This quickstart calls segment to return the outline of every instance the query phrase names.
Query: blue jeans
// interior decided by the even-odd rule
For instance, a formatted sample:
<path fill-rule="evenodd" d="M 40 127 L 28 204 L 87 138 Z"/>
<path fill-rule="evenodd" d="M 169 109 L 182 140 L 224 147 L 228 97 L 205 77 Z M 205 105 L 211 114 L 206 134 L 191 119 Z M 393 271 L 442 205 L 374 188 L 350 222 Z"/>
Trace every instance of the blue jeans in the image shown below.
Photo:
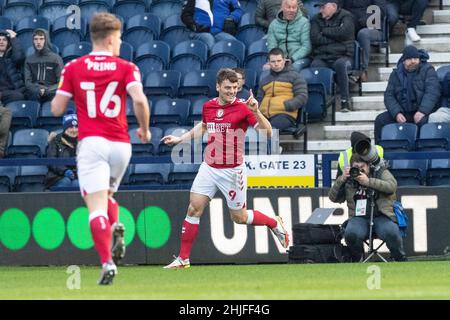
<path fill-rule="evenodd" d="M 382 33 L 380 30 L 374 29 L 364 28 L 360 30 L 359 31 L 357 35 L 357 40 L 363 50 L 362 68 L 363 70 L 367 70 L 369 62 L 370 54 L 370 48 L 371 42 L 373 42 L 378 41 L 382 39 Z"/>
<path fill-rule="evenodd" d="M 269 120 L 270 124 L 271 122 L 272 127 L 281 130 L 287 129 L 292 127 L 296 127 L 296 119 L 295 119 L 289 115 L 283 113 L 272 116 Z"/>
<path fill-rule="evenodd" d="M 391 31 L 399 19 L 399 13 L 406 15 L 411 15 L 411 19 L 407 23 L 407 28 L 416 28 L 420 21 L 428 4 L 428 0 L 411 0 L 407 2 L 405 1 L 400 7 L 400 4 L 396 2 L 386 2 L 386 11 L 387 17 Z"/>
<path fill-rule="evenodd" d="M 403 243 L 398 225 L 382 213 L 381 215 L 374 217 L 373 231 L 379 239 L 385 241 L 387 246 L 391 253 L 391 256 L 397 261 L 404 261 L 405 255 L 403 248 Z M 369 224 L 370 222 L 369 217 L 356 217 L 356 216 L 349 219 L 345 230 L 344 237 L 352 256 L 352 261 L 359 261 L 359 259 L 363 254 L 363 243 L 369 236 Z"/>
<path fill-rule="evenodd" d="M 72 180 L 67 177 L 64 177 L 56 183 L 52 188 L 55 187 L 68 187 L 79 188 L 79 183 L 77 179 L 73 180 Z"/>

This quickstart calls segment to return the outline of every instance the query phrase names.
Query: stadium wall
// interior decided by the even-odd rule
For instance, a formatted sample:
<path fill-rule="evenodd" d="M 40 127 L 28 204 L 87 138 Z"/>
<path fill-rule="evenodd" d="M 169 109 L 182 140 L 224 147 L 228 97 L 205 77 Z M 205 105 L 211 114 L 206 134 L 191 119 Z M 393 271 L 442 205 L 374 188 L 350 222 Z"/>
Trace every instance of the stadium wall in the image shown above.
<path fill-rule="evenodd" d="M 78 193 L 9 193 L 0 195 L 0 265 L 49 265 L 98 264 L 88 226 L 88 214 Z M 157 191 L 131 192 L 119 192 L 116 196 L 121 206 L 120 217 L 127 229 L 126 235 L 127 253 L 124 263 L 133 264 L 164 264 L 171 260 L 173 255 L 178 253 L 181 225 L 184 218 L 189 197 L 188 191 Z M 216 197 L 201 219 L 200 231 L 192 252 L 191 260 L 195 263 L 242 263 L 287 262 L 287 255 L 266 227 L 255 227 L 243 225 L 234 225 L 229 218 L 223 197 Z M 405 244 L 407 255 L 439 255 L 447 252 L 450 247 L 450 188 L 400 188 L 398 194 L 408 214 L 410 223 Z M 315 207 L 343 207 L 344 215 L 330 216 L 326 223 L 339 224 L 347 219 L 347 210 L 345 204 L 337 205 L 329 201 L 327 195 L 328 189 L 270 189 L 248 190 L 248 206 L 270 214 L 280 213 L 289 229 L 294 223 L 306 222 Z"/>

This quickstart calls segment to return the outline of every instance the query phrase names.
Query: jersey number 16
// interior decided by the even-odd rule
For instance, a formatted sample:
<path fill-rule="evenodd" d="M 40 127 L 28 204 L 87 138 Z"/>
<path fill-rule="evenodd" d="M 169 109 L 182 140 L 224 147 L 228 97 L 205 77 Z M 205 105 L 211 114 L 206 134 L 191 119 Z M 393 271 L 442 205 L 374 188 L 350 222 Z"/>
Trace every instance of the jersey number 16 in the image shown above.
<path fill-rule="evenodd" d="M 121 100 L 119 96 L 114 94 L 118 84 L 117 80 L 109 83 L 101 99 L 100 104 L 100 110 L 106 117 L 113 118 L 118 116 L 120 112 L 121 108 Z M 96 105 L 95 82 L 80 82 L 80 88 L 86 91 L 87 105 L 88 116 L 91 118 L 96 118 L 97 114 Z M 111 101 L 114 103 L 114 108 L 107 108 Z"/>

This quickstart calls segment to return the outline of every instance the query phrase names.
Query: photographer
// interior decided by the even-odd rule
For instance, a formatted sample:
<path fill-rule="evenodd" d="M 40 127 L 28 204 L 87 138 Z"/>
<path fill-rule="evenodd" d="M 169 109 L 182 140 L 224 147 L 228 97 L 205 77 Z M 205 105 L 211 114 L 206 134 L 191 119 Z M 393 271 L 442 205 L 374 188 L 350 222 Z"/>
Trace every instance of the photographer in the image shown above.
<path fill-rule="evenodd" d="M 329 192 L 329 197 L 331 201 L 339 203 L 347 201 L 349 215 L 349 219 L 345 228 L 344 237 L 352 256 L 352 261 L 361 261 L 363 254 L 363 241 L 369 237 L 371 201 L 373 197 L 375 204 L 373 215 L 373 232 L 377 237 L 385 242 L 391 253 L 391 255 L 395 261 L 406 261 L 402 240 L 393 209 L 393 203 L 396 199 L 396 193 L 397 183 L 394 177 L 387 169 L 382 160 L 376 169 L 370 170 L 370 163 L 364 160 L 360 155 L 356 153 L 352 155 L 350 162 L 351 167 L 345 169 L 343 173 L 334 183 Z"/>

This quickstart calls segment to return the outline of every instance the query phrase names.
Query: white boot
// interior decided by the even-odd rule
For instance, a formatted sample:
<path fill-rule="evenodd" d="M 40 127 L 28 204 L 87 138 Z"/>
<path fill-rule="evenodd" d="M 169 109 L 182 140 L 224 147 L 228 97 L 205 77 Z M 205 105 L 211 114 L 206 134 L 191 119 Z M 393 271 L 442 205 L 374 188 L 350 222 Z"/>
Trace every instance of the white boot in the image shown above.
<path fill-rule="evenodd" d="M 416 28 L 407 28 L 406 35 L 411 41 L 416 42 L 421 40 L 421 38 L 417 33 L 415 29 Z"/>

